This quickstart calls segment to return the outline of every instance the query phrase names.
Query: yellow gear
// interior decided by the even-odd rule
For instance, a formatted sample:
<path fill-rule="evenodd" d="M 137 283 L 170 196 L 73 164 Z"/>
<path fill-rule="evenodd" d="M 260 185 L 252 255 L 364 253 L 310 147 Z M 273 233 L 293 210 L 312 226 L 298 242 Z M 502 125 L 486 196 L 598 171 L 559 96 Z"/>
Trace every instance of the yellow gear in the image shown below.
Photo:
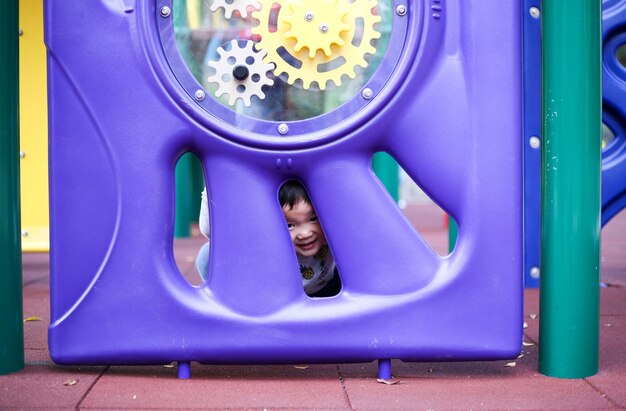
<path fill-rule="evenodd" d="M 356 0 L 351 4 L 343 0 L 335 2 L 335 8 L 325 11 L 325 15 L 331 13 L 342 15 L 341 11 L 345 5 L 348 9 L 347 15 L 341 19 L 350 27 L 340 32 L 339 36 L 343 43 L 330 42 L 330 56 L 325 53 L 315 53 L 313 58 L 308 57 L 310 49 L 323 50 L 328 41 L 324 39 L 321 43 L 313 43 L 314 38 L 299 39 L 294 37 L 300 36 L 297 27 L 290 24 L 288 17 L 294 15 L 294 10 L 299 9 L 298 3 L 309 4 L 309 10 L 318 9 L 313 4 L 321 0 L 260 0 L 261 10 L 253 12 L 253 18 L 259 21 L 259 25 L 253 28 L 251 32 L 262 37 L 256 47 L 267 51 L 264 61 L 275 64 L 275 75 L 286 74 L 288 83 L 292 85 L 299 78 L 304 89 L 309 89 L 314 81 L 320 89 L 325 90 L 327 81 L 331 81 L 337 86 L 341 85 L 343 74 L 351 78 L 356 78 L 355 66 L 366 68 L 365 54 L 373 54 L 377 51 L 371 44 L 371 40 L 380 38 L 380 33 L 373 27 L 382 19 L 376 15 L 371 12 L 377 5 L 377 0 Z M 361 32 L 360 39 L 354 37 L 357 31 Z M 277 2 L 281 8 L 271 8 Z M 300 49 L 296 49 L 300 41 Z M 320 36 L 316 36 L 318 42 Z M 307 47 L 308 51 L 302 48 Z"/>
<path fill-rule="evenodd" d="M 287 4 L 287 15 L 281 20 L 292 28 L 284 34 L 286 39 L 292 38 L 297 41 L 293 49 L 297 53 L 305 46 L 309 51 L 308 55 L 310 59 L 314 58 L 318 50 L 322 50 L 327 57 L 331 57 L 331 44 L 342 46 L 346 43 L 341 37 L 341 33 L 349 30 L 351 26 L 344 22 L 349 10 L 349 5 L 346 0 L 293 0 Z"/>

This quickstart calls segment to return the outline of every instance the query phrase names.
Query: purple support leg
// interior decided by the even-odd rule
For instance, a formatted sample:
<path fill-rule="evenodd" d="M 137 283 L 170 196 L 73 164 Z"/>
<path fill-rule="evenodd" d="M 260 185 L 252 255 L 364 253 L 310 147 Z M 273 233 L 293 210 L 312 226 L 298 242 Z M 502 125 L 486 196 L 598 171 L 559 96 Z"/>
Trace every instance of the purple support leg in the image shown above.
<path fill-rule="evenodd" d="M 179 361 L 178 364 L 178 378 L 181 379 L 190 379 L 191 375 L 190 362 L 186 361 Z"/>
<path fill-rule="evenodd" d="M 391 360 L 389 359 L 379 359 L 378 362 L 378 378 L 381 379 L 388 380 L 392 378 L 391 369 Z"/>

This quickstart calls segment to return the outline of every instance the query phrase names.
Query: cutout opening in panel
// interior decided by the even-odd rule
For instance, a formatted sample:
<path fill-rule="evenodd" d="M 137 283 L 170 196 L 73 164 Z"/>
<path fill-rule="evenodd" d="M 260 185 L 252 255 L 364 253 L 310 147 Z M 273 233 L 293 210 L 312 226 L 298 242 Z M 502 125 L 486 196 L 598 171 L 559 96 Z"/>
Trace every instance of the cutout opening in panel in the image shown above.
<path fill-rule="evenodd" d="M 341 291 L 342 285 L 341 278 L 331 250 L 318 217 L 306 189 L 299 181 L 289 180 L 282 185 L 279 190 L 279 203 L 282 209 L 298 263 L 296 272 L 300 274 L 304 292 L 311 298 L 333 297 Z"/>
<path fill-rule="evenodd" d="M 180 157 L 176 165 L 175 174 L 175 224 L 173 244 L 175 261 L 179 272 L 190 285 L 199 286 L 204 283 L 208 272 L 209 240 L 209 223 L 208 204 L 204 195 L 205 181 L 202 163 L 195 154 L 188 152 Z"/>
<path fill-rule="evenodd" d="M 607 124 L 603 122 L 602 125 L 602 134 L 601 139 L 602 143 L 602 150 L 604 150 L 615 138 L 615 134 Z"/>
<path fill-rule="evenodd" d="M 617 48 L 616 53 L 616 58 L 617 60 L 624 69 L 626 69 L 626 43 L 624 43 Z"/>
<path fill-rule="evenodd" d="M 408 221 L 435 253 L 441 256 L 446 256 L 453 250 L 456 240 L 456 232 L 449 230 L 449 224 L 453 224 L 453 221 L 441 207 L 433 201 L 399 164 L 388 154 L 384 152 L 377 152 L 372 159 L 372 168 L 389 194 L 395 201 L 405 217 Z"/>

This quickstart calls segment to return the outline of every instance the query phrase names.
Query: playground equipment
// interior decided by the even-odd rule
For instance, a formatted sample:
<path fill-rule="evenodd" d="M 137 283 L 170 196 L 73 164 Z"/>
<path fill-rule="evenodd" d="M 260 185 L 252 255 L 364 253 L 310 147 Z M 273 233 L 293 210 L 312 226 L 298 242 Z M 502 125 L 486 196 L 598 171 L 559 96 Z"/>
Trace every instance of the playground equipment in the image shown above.
<path fill-rule="evenodd" d="M 603 43 L 602 89 L 603 93 L 603 122 L 610 131 L 608 141 L 603 141 L 602 164 L 602 225 L 606 224 L 613 217 L 626 206 L 626 27 L 626 1 L 605 1 L 603 3 L 603 25 L 602 29 Z"/>
<path fill-rule="evenodd" d="M 43 0 L 20 0 L 20 14 L 19 18 L 20 38 L 19 68 L 20 72 L 20 117 L 27 120 L 20 123 L 20 189 L 21 195 L 22 251 L 43 252 L 49 251 L 48 171 L 47 91 L 46 76 L 46 52 L 43 40 Z"/>
<path fill-rule="evenodd" d="M 46 42 L 49 47 L 51 171 L 51 298 L 50 353 L 60 364 L 181 362 L 181 376 L 188 376 L 188 361 L 209 363 L 342 362 L 381 360 L 381 375 L 389 374 L 389 361 L 502 359 L 517 356 L 522 344 L 521 145 L 520 3 L 512 1 L 448 2 L 441 0 L 376 0 L 301 2 L 241 1 L 212 3 L 221 25 L 194 35 L 209 35 L 215 46 L 199 81 L 180 53 L 181 42 L 171 23 L 185 10 L 168 0 L 128 1 L 47 2 Z M 212 242 L 209 280 L 202 288 L 189 285 L 176 270 L 172 254 L 174 215 L 174 164 L 184 152 L 194 152 L 203 162 L 210 200 Z M 340 272 L 344 289 L 336 298 L 310 299 L 302 291 L 296 260 L 277 197 L 281 183 L 294 177 L 304 183 L 315 205 Z M 437 256 L 407 222 L 371 170 L 371 155 L 384 150 L 460 225 L 457 247 L 447 259 Z"/>
<path fill-rule="evenodd" d="M 522 140 L 524 155 L 524 287 L 538 287 L 540 271 L 540 244 L 541 158 L 541 121 L 542 117 L 541 108 L 541 0 L 524 0 L 523 24 L 524 38 L 523 42 L 524 90 L 524 129 Z"/>
<path fill-rule="evenodd" d="M 18 9 L 16 1 L 9 1 L 0 17 L 0 91 L 0 163 L 0 285 L 0 347 L 0 375 L 16 371 L 24 367 L 24 353 L 22 311 L 22 288 L 19 222 L 20 218 L 19 201 L 19 158 L 17 154 L 19 150 L 18 73 Z"/>
<path fill-rule="evenodd" d="M 601 37 L 600 33 L 601 5 L 585 0 L 543 1 L 542 26 L 543 41 L 542 54 L 542 107 L 543 111 L 541 233 L 540 348 L 539 371 L 547 375 L 561 377 L 578 378 L 595 374 L 598 368 L 599 318 L 600 218 L 601 147 L 598 140 L 601 128 Z M 577 47 L 563 47 L 569 43 Z"/>
<path fill-rule="evenodd" d="M 601 222 L 603 227 L 626 206 L 626 32 L 624 28 L 626 21 L 626 0 L 603 0 L 602 5 L 602 62 L 602 119 L 605 124 L 602 143 L 602 207 Z M 525 5 L 527 12 L 524 18 L 524 180 L 525 221 L 524 226 L 524 278 L 526 287 L 538 287 L 540 271 L 540 214 L 541 158 L 541 116 L 540 112 L 541 80 L 541 29 L 540 2 L 536 0 L 527 0 Z"/>

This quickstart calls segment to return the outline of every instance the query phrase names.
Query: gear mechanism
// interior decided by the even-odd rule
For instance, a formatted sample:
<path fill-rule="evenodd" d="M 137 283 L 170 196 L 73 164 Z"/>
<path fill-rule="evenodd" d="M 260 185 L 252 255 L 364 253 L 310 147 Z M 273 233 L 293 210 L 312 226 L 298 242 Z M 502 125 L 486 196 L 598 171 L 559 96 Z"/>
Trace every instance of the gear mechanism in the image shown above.
<path fill-rule="evenodd" d="M 253 18 L 259 21 L 259 25 L 253 28 L 252 32 L 261 37 L 257 47 L 268 52 L 264 60 L 275 64 L 275 75 L 286 74 L 288 83 L 293 85 L 297 79 L 301 80 L 303 89 L 310 89 L 314 81 L 322 91 L 326 88 L 328 81 L 332 81 L 337 86 L 341 85 L 343 75 L 356 78 L 355 66 L 367 67 L 366 54 L 375 54 L 376 50 L 371 41 L 382 36 L 374 27 L 382 19 L 371 11 L 377 7 L 377 0 L 356 0 L 350 4 L 348 0 L 260 0 L 261 9 L 252 13 Z M 309 30 L 309 26 L 320 30 L 313 35 Z M 307 25 L 309 22 L 320 21 L 318 25 Z M 316 17 L 327 18 L 328 22 L 320 20 Z"/>
<path fill-rule="evenodd" d="M 295 39 L 294 51 L 299 52 L 305 46 L 308 50 L 308 57 L 313 60 L 318 50 L 322 50 L 326 57 L 331 57 L 331 44 L 342 46 L 346 43 L 340 34 L 350 29 L 350 25 L 345 23 L 349 9 L 349 5 L 346 0 L 320 0 L 314 1 L 294 0 L 287 3 L 287 14 L 282 18 L 282 22 L 291 26 L 290 30 L 285 32 L 285 39 Z"/>
<path fill-rule="evenodd" d="M 250 108 L 252 96 L 256 96 L 260 99 L 265 99 L 265 94 L 262 89 L 265 86 L 273 86 L 274 80 L 267 75 L 274 69 L 274 64 L 262 61 L 266 55 L 264 50 L 259 51 L 255 50 L 253 41 L 242 41 L 232 40 L 224 46 L 218 48 L 217 52 L 220 56 L 217 61 L 211 61 L 207 64 L 216 71 L 214 75 L 208 77 L 206 81 L 219 85 L 214 96 L 219 97 L 227 93 L 229 99 L 228 105 L 234 106 L 238 99 L 243 100 L 245 106 Z"/>
<path fill-rule="evenodd" d="M 210 8 L 211 12 L 216 12 L 220 8 L 224 8 L 224 14 L 226 19 L 231 19 L 232 15 L 234 11 L 238 11 L 242 18 L 246 18 L 248 14 L 248 9 L 251 8 L 257 10 L 260 8 L 260 3 L 256 0 L 214 0 Z"/>

